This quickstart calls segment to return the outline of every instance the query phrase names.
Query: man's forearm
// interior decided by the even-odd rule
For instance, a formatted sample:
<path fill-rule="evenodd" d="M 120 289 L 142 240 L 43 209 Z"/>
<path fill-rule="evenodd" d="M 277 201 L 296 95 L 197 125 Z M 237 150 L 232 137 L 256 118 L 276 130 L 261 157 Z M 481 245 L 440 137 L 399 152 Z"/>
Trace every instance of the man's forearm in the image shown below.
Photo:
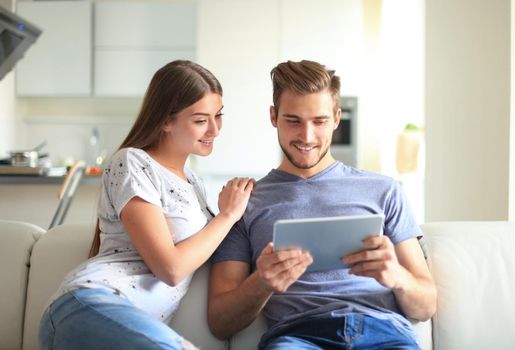
<path fill-rule="evenodd" d="M 225 339 L 250 325 L 257 317 L 272 294 L 272 292 L 266 290 L 259 281 L 257 273 L 254 272 L 239 286 L 235 289 L 211 298 L 209 304 L 208 321 L 211 332 L 219 339 Z"/>
<path fill-rule="evenodd" d="M 404 314 L 409 318 L 421 321 L 425 321 L 432 317 L 436 310 L 436 301 L 437 293 L 435 285 L 431 279 L 423 278 L 417 278 L 407 271 L 406 272 L 406 279 L 404 284 L 402 287 L 393 289 L 397 301 Z"/>

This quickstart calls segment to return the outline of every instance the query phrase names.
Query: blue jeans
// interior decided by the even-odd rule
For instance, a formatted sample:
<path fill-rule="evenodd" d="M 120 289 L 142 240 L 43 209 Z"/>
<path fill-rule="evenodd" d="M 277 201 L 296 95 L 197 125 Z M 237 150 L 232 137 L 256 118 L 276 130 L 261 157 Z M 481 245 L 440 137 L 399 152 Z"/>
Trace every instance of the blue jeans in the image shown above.
<path fill-rule="evenodd" d="M 307 320 L 291 327 L 260 346 L 262 350 L 299 349 L 307 350 L 358 349 L 420 349 L 413 334 L 407 331 L 397 329 L 391 322 L 357 314 L 352 314 L 336 318 L 319 318 Z"/>
<path fill-rule="evenodd" d="M 134 306 L 130 301 L 107 290 L 99 289 L 77 289 L 62 296 L 50 305 L 44 313 L 40 324 L 39 335 L 39 349 L 44 350 L 73 350 L 145 349 L 174 350 L 185 349 L 185 343 L 190 344 L 165 324 Z"/>

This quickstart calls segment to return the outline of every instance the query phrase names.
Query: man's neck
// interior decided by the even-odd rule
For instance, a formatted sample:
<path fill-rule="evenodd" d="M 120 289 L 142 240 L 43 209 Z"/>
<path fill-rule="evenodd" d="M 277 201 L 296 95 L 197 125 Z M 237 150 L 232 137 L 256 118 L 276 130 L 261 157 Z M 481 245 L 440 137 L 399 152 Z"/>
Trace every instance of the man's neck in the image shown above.
<path fill-rule="evenodd" d="M 284 157 L 282 162 L 277 169 L 278 170 L 300 177 L 307 179 L 316 175 L 333 165 L 336 160 L 328 153 L 319 163 L 312 167 L 307 169 L 299 168 L 294 165 L 285 157 Z"/>

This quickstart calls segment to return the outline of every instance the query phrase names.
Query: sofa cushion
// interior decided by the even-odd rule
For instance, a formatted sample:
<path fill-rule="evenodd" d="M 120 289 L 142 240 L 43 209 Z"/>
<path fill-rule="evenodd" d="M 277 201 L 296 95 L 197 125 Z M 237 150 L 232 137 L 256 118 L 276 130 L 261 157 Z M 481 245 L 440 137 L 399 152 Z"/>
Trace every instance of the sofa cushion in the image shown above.
<path fill-rule="evenodd" d="M 433 223 L 422 225 L 429 254 L 428 258 L 430 269 L 435 280 L 438 291 L 438 305 L 436 314 L 433 318 L 433 342 L 435 349 L 515 349 L 515 313 L 513 309 L 515 293 L 515 223 L 509 222 L 447 222 L 445 223 Z"/>
<path fill-rule="evenodd" d="M 21 349 L 23 329 L 23 318 L 25 307 L 26 292 L 29 267 L 29 261 L 32 248 L 37 239 L 45 232 L 42 228 L 34 225 L 20 222 L 0 220 L 0 274 L 1 278 L 0 289 L 0 328 L 0 350 L 15 349 Z"/>

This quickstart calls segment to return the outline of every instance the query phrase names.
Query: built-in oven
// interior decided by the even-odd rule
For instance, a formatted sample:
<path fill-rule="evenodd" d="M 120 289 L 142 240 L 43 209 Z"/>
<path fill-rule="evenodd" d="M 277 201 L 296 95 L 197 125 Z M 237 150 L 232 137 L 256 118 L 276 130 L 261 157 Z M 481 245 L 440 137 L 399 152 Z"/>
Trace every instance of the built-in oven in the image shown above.
<path fill-rule="evenodd" d="M 357 97 L 347 96 L 343 96 L 340 98 L 341 118 L 340 123 L 333 133 L 333 138 L 331 148 L 332 154 L 335 158 L 347 165 L 355 167 L 357 166 Z"/>

